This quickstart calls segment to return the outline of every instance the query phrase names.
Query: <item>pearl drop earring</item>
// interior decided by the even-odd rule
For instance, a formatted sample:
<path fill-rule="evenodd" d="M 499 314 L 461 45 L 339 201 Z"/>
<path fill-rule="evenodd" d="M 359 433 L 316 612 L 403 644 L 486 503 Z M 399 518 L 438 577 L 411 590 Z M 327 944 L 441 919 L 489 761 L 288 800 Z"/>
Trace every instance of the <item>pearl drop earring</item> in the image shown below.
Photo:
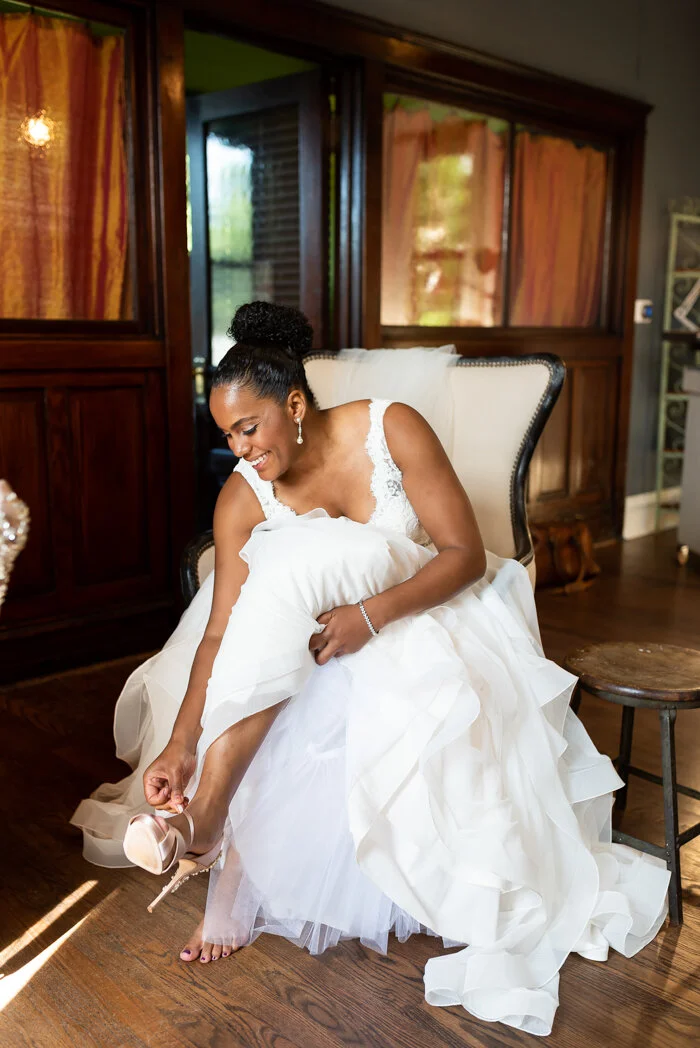
<path fill-rule="evenodd" d="M 298 427 L 298 434 L 296 442 L 300 445 L 304 443 L 302 433 L 301 418 L 296 420 Z"/>

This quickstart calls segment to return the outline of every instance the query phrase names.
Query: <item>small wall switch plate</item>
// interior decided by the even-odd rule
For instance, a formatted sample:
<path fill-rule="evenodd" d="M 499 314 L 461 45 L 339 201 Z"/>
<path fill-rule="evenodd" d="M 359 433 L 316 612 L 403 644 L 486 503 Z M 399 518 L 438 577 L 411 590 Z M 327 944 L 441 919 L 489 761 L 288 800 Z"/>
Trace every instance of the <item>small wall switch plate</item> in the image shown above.
<path fill-rule="evenodd" d="M 653 315 L 653 305 L 652 300 L 642 299 L 635 300 L 634 319 L 634 324 L 647 324 L 651 323 Z"/>

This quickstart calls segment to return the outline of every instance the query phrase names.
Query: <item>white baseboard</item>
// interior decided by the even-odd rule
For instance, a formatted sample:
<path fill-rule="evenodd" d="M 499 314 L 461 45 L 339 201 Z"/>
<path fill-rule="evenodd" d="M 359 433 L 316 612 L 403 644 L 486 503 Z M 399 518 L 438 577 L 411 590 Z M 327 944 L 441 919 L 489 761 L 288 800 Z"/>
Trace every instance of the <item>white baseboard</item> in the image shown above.
<path fill-rule="evenodd" d="M 623 533 L 623 539 L 627 540 L 636 538 L 653 533 L 656 529 L 656 491 L 650 491 L 626 497 L 625 502 Z M 678 523 L 678 510 L 662 510 L 659 523 L 659 530 L 663 530 L 676 527 Z M 677 502 L 680 497 L 681 487 L 665 489 L 662 493 L 662 502 L 667 503 Z"/>

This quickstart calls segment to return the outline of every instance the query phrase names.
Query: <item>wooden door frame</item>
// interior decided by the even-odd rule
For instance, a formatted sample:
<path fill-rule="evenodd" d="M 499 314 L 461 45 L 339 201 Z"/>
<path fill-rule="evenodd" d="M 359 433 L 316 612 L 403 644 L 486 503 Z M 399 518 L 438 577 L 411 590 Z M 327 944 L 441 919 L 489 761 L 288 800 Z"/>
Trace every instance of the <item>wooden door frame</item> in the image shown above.
<path fill-rule="evenodd" d="M 299 156 L 309 162 L 300 165 L 299 173 L 301 266 L 300 271 L 300 302 L 312 325 L 319 348 L 325 343 L 328 309 L 325 273 L 326 252 L 325 237 L 328 221 L 324 189 L 325 179 L 323 114 L 321 110 L 322 77 L 320 70 L 312 70 L 234 88 L 195 96 L 187 102 L 187 133 L 190 144 L 194 144 L 194 134 L 200 135 L 202 124 L 226 116 L 259 111 L 295 103 L 299 105 Z M 209 259 L 206 196 L 206 162 L 202 140 L 196 142 L 196 163 L 190 166 L 193 223 L 192 268 L 191 281 L 197 281 L 199 298 L 210 306 L 206 275 Z M 211 316 L 192 318 L 193 337 L 207 346 L 211 333 Z M 194 185 L 204 207 L 194 206 Z"/>
<path fill-rule="evenodd" d="M 159 188 L 157 203 L 160 226 L 160 265 L 163 294 L 163 335 L 166 354 L 169 427 L 169 451 L 170 558 L 173 589 L 179 586 L 180 557 L 195 528 L 195 481 L 193 396 L 190 327 L 189 272 L 186 225 L 187 198 L 186 187 L 186 120 L 184 58 L 184 5 L 178 0 L 170 0 L 167 4 L 155 3 L 155 107 L 157 114 L 157 134 L 154 138 L 152 162 L 154 182 Z"/>

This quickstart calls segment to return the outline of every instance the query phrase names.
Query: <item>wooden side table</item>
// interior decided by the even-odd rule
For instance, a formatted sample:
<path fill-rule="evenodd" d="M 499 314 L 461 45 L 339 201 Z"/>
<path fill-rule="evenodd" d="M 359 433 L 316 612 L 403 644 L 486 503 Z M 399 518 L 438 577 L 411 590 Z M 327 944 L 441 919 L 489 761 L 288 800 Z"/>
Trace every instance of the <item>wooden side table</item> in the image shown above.
<path fill-rule="evenodd" d="M 615 808 L 624 811 L 630 775 L 634 775 L 663 786 L 665 833 L 665 845 L 662 847 L 614 830 L 613 840 L 636 848 L 665 860 L 671 873 L 669 889 L 669 911 L 672 924 L 681 924 L 683 920 L 680 859 L 680 848 L 700 834 L 700 822 L 679 834 L 677 793 L 700 800 L 700 791 L 678 784 L 676 780 L 675 725 L 677 711 L 700 708 L 700 651 L 666 644 L 597 643 L 570 653 L 564 661 L 564 667 L 580 678 L 572 704 L 574 711 L 578 711 L 582 690 L 623 706 L 619 756 L 615 762 L 618 773 L 626 784 L 616 795 Z M 659 713 L 661 732 L 662 777 L 631 765 L 631 753 L 635 708 L 657 709 Z"/>

